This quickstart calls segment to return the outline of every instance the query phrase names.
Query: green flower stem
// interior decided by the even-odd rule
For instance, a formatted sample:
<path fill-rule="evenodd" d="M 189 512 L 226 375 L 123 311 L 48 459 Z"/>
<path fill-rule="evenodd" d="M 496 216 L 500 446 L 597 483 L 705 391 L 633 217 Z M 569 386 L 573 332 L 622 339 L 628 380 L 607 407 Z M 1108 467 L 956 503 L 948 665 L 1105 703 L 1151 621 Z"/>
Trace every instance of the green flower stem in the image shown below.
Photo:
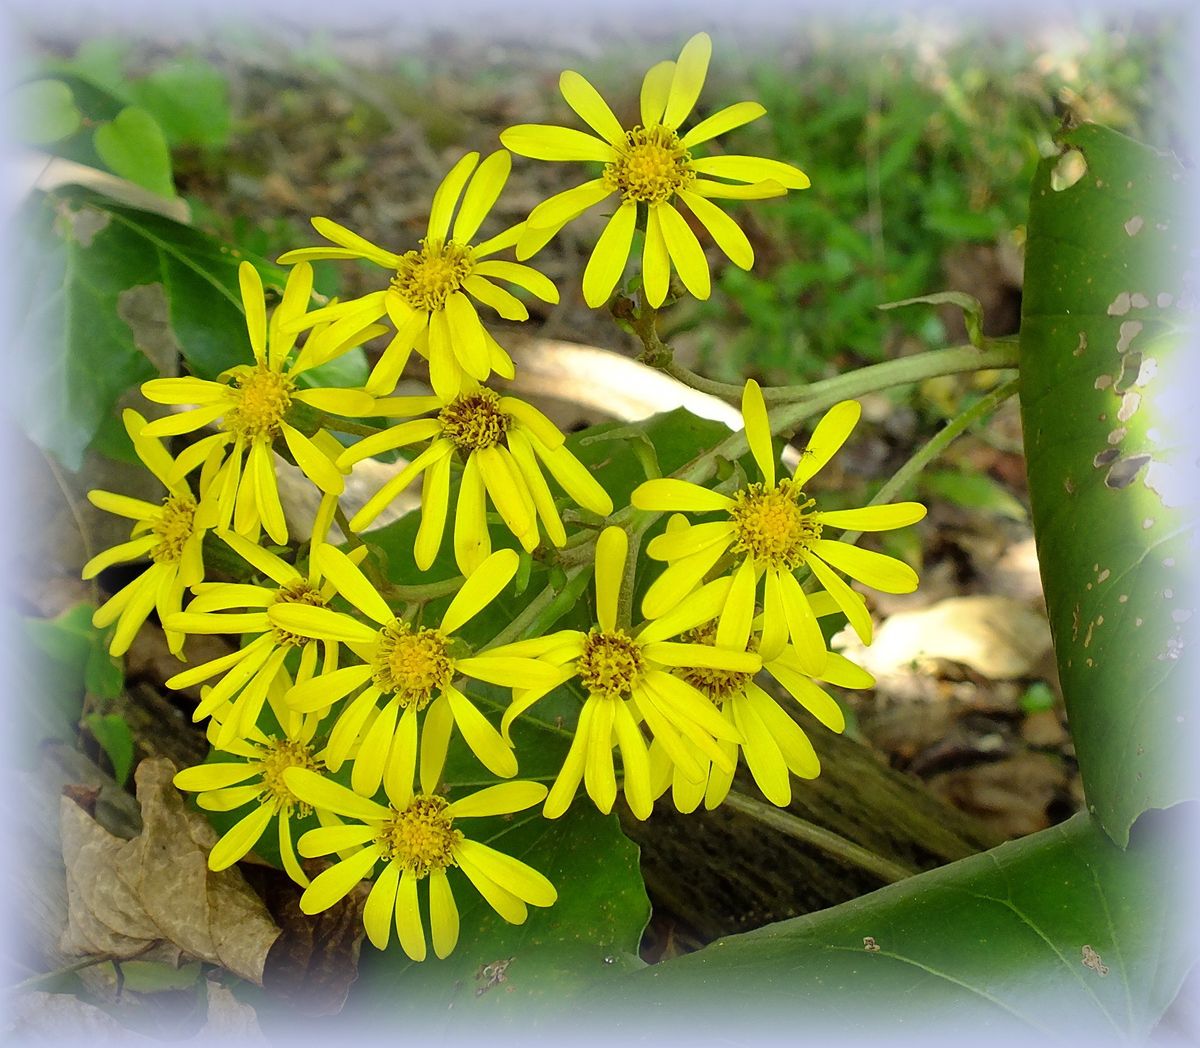
<path fill-rule="evenodd" d="M 927 465 L 937 457 L 959 436 L 975 423 L 991 414 L 1008 398 L 1018 392 L 1020 382 L 1019 377 L 1014 377 L 1001 385 L 975 404 L 952 419 L 937 433 L 912 455 L 898 471 L 884 484 L 868 504 L 877 505 L 889 502 L 907 488 Z M 838 538 L 842 542 L 853 543 L 861 536 L 862 532 L 847 532 Z"/>
<path fill-rule="evenodd" d="M 532 627 L 541 628 L 539 624 L 546 612 L 551 611 L 557 599 L 568 599 L 573 603 L 579 597 L 572 584 L 585 572 L 590 572 L 593 566 L 591 560 L 566 570 L 567 583 L 558 591 L 553 585 L 546 585 L 520 612 L 514 619 L 482 648 L 490 648 L 538 635 Z"/>
<path fill-rule="evenodd" d="M 388 425 L 380 426 L 374 426 L 353 422 L 340 416 L 321 413 L 318 417 L 318 422 L 316 429 L 324 429 L 359 436 L 372 436 L 388 428 Z"/>
<path fill-rule="evenodd" d="M 776 808 L 742 794 L 732 789 L 722 804 L 800 842 L 815 846 L 827 854 L 873 874 L 886 884 L 898 882 L 916 874 L 916 870 L 901 866 L 870 851 L 835 833 L 801 818 L 786 810 Z"/>
<path fill-rule="evenodd" d="M 763 397 L 768 406 L 789 404 L 840 393 L 839 399 L 846 399 L 943 375 L 1017 366 L 1018 344 L 1017 340 L 986 340 L 982 349 L 967 345 L 919 353 L 855 370 L 847 374 L 808 384 L 762 387 Z M 669 359 L 655 366 L 678 380 L 698 390 L 718 397 L 735 405 L 740 405 L 743 387 L 707 379 Z"/>

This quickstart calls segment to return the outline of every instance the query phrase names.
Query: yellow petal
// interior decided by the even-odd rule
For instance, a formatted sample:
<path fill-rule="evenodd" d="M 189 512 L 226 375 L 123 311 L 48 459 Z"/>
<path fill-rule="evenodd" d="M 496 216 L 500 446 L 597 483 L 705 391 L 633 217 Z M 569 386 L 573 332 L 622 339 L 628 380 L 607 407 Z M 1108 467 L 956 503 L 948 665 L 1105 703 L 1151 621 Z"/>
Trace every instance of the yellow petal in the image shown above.
<path fill-rule="evenodd" d="M 561 74 L 559 82 L 560 91 L 570 107 L 598 134 L 618 149 L 623 146 L 626 138 L 625 131 L 606 103 L 590 82 L 577 72 L 569 70 Z"/>
<path fill-rule="evenodd" d="M 791 642 L 799 665 L 804 672 L 817 675 L 824 667 L 827 653 L 824 638 L 808 599 L 791 572 L 768 569 L 776 574 Z M 865 606 L 858 602 L 864 613 Z"/>
<path fill-rule="evenodd" d="M 428 876 L 431 938 L 435 954 L 443 960 L 455 949 L 459 934 L 459 915 L 448 880 L 444 870 L 432 869 Z"/>
<path fill-rule="evenodd" d="M 413 796 L 413 783 L 417 760 L 418 738 L 417 715 L 416 707 L 411 705 L 406 707 L 398 725 L 384 772 L 383 781 L 385 792 L 392 806 L 401 811 L 410 804 Z"/>
<path fill-rule="evenodd" d="M 777 658 L 785 649 L 789 636 L 787 613 L 784 603 L 779 573 L 768 567 L 764 580 L 764 604 L 762 629 L 758 649 L 765 662 Z"/>
<path fill-rule="evenodd" d="M 288 631 L 315 638 L 365 644 L 371 643 L 376 639 L 377 631 L 343 614 L 330 609 L 290 603 L 280 603 L 269 608 L 267 614 L 271 623 Z"/>
<path fill-rule="evenodd" d="M 460 244 L 469 243 L 496 201 L 508 178 L 511 170 L 511 155 L 503 149 L 494 152 L 482 161 L 476 170 L 464 195 L 462 205 L 453 227 L 453 239 Z"/>
<path fill-rule="evenodd" d="M 623 770 L 623 791 L 627 804 L 636 818 L 643 820 L 649 817 L 653 808 L 653 796 L 651 788 L 649 762 L 645 742 L 625 702 L 616 703 L 613 725 L 621 755 Z"/>
<path fill-rule="evenodd" d="M 489 497 L 509 529 L 522 543 L 529 552 L 537 545 L 537 533 L 533 505 L 519 471 L 500 447 L 479 448 L 471 457 L 479 459 L 479 468 Z"/>
<path fill-rule="evenodd" d="M 208 763 L 185 769 L 177 773 L 172 780 L 177 789 L 193 792 L 221 789 L 246 781 L 261 772 L 261 767 L 258 763 L 235 762 L 231 763 Z"/>
<path fill-rule="evenodd" d="M 357 852 L 349 858 L 324 871 L 316 877 L 301 896 L 300 908 L 303 913 L 311 915 L 327 909 L 343 899 L 363 878 L 369 875 L 380 855 L 378 845 L 371 845 Z"/>
<path fill-rule="evenodd" d="M 431 419 L 415 419 L 401 423 L 362 439 L 343 451 L 337 461 L 338 469 L 345 469 L 360 461 L 437 436 L 441 433 L 441 425 L 436 418 Z"/>
<path fill-rule="evenodd" d="M 770 672 L 802 706 L 826 727 L 835 732 L 842 732 L 845 727 L 844 713 L 833 698 L 806 676 L 798 673 L 777 661 L 771 668 Z"/>
<path fill-rule="evenodd" d="M 550 125 L 525 124 L 511 127 L 500 133 L 501 143 L 514 153 L 535 159 L 556 161 L 561 160 L 595 161 L 605 163 L 612 161 L 615 155 L 613 147 L 606 142 L 578 130 Z"/>
<path fill-rule="evenodd" d="M 872 506 L 855 509 L 821 512 L 813 515 L 822 524 L 839 528 L 873 532 L 890 530 L 910 525 L 924 518 L 927 510 L 921 504 L 912 502 Z"/>
<path fill-rule="evenodd" d="M 283 771 L 285 785 L 298 797 L 315 808 L 322 808 L 340 815 L 365 821 L 380 821 L 389 818 L 390 810 L 365 797 L 361 796 L 328 778 L 308 769 L 292 766 Z"/>
<path fill-rule="evenodd" d="M 676 62 L 662 123 L 673 130 L 678 127 L 691 111 L 697 101 L 705 80 L 712 47 L 710 37 L 705 33 L 697 33 L 685 43 Z"/>
<path fill-rule="evenodd" d="M 556 448 L 547 448 L 531 434 L 530 443 L 538 457 L 544 463 L 563 490 L 580 506 L 600 516 L 607 516 L 613 512 L 612 499 L 591 473 L 564 445 Z"/>
<path fill-rule="evenodd" d="M 540 783 L 525 781 L 504 782 L 483 789 L 453 802 L 446 808 L 446 814 L 454 818 L 505 815 L 524 810 L 542 802 L 548 793 L 547 787 Z"/>
<path fill-rule="evenodd" d="M 679 190 L 678 195 L 708 231 L 720 248 L 734 264 L 747 271 L 753 266 L 754 252 L 749 240 L 739 226 L 723 211 L 704 197 L 686 190 Z"/>
<path fill-rule="evenodd" d="M 612 752 L 613 734 L 614 700 L 605 699 L 596 703 L 588 737 L 584 779 L 586 791 L 602 814 L 611 812 L 616 796 L 616 783 Z"/>
<path fill-rule="evenodd" d="M 529 318 L 528 308 L 515 296 L 477 273 L 473 273 L 463 281 L 463 290 L 477 300 L 490 307 L 504 319 L 512 321 L 523 321 Z"/>
<path fill-rule="evenodd" d="M 608 527 L 603 530 L 596 543 L 595 558 L 595 589 L 597 621 L 603 631 L 615 630 L 618 604 L 624 576 L 624 571 L 628 549 L 628 536 L 622 528 Z"/>
<path fill-rule="evenodd" d="M 260 546 L 232 532 L 218 532 L 219 537 L 225 542 L 243 559 L 261 573 L 283 586 L 301 579 L 300 573 L 292 566 Z"/>
<path fill-rule="evenodd" d="M 517 761 L 511 749 L 500 734 L 474 705 L 457 689 L 447 686 L 444 692 L 448 699 L 457 725 L 464 739 L 481 763 L 496 775 L 506 779 L 517 773 Z"/>
<path fill-rule="evenodd" d="M 379 712 L 363 736 L 357 752 L 354 757 L 351 778 L 351 786 L 357 794 L 369 797 L 377 792 L 383 779 L 384 767 L 393 741 L 399 709 L 399 702 L 394 697 Z"/>
<path fill-rule="evenodd" d="M 653 690 L 661 708 L 664 701 L 669 704 L 671 711 L 677 714 L 673 722 L 682 729 L 683 722 L 689 722 L 716 738 L 727 738 L 733 741 L 739 741 L 738 734 L 715 706 L 692 686 L 679 678 L 658 670 L 653 670 L 646 673 L 646 678 Z"/>
<path fill-rule="evenodd" d="M 873 632 L 872 620 L 864 602 L 835 571 L 830 568 L 819 558 L 814 556 L 807 559 L 808 565 L 819 582 L 834 599 L 863 643 L 870 644 Z"/>
<path fill-rule="evenodd" d="M 820 762 L 807 735 L 800 726 L 787 715 L 773 699 L 752 683 L 747 690 L 747 698 L 777 745 L 784 760 L 792 773 L 807 779 L 816 778 L 820 771 Z"/>
<path fill-rule="evenodd" d="M 582 286 L 585 300 L 589 308 L 599 308 L 608 300 L 620 278 L 627 262 L 637 214 L 637 203 L 631 200 L 622 204 L 609 220 L 597 242 L 585 269 Z"/>
<path fill-rule="evenodd" d="M 647 590 L 642 603 L 642 612 L 645 617 L 655 619 L 666 615 L 678 606 L 700 584 L 704 577 L 718 562 L 728 547 L 726 543 L 715 543 L 700 550 L 696 553 L 676 561 L 663 571 Z"/>
<path fill-rule="evenodd" d="M 566 543 L 566 534 L 551 492 L 539 468 L 535 453 L 528 438 L 518 429 L 510 429 L 507 435 L 508 449 L 524 480 L 540 519 L 552 544 L 559 548 Z"/>
<path fill-rule="evenodd" d="M 147 535 L 113 547 L 96 555 L 85 564 L 81 572 L 81 577 L 85 580 L 92 579 L 102 571 L 114 564 L 135 560 L 150 552 L 158 543 L 158 538 L 154 535 Z"/>
<path fill-rule="evenodd" d="M 389 941 L 400 876 L 400 866 L 395 862 L 388 862 L 378 877 L 369 894 L 363 910 L 363 924 L 371 943 L 379 950 L 385 950 Z"/>
<path fill-rule="evenodd" d="M 477 458 L 473 455 L 468 458 L 461 477 L 453 540 L 456 564 L 465 575 L 470 576 L 487 558 L 491 550 L 491 546 L 485 514 L 485 486 Z"/>
<path fill-rule="evenodd" d="M 646 127 L 661 123 L 674 77 L 676 63 L 672 60 L 666 60 L 656 64 L 645 74 L 640 91 L 640 110 L 642 125 Z"/>
<path fill-rule="evenodd" d="M 386 268 L 395 268 L 400 257 L 385 250 L 339 224 L 323 217 L 314 217 L 310 220 L 315 230 L 322 236 L 343 248 Z"/>
<path fill-rule="evenodd" d="M 774 804 L 781 807 L 787 806 L 791 799 L 791 787 L 788 768 L 771 734 L 751 704 L 735 701 L 733 707 L 735 723 L 744 736 L 742 749 L 752 775 L 765 796 Z"/>
<path fill-rule="evenodd" d="M 514 689 L 534 688 L 544 686 L 557 679 L 559 675 L 558 668 L 531 658 L 507 656 L 497 656 L 485 651 L 477 655 L 456 659 L 455 670 L 471 678 Z"/>
<path fill-rule="evenodd" d="M 346 417 L 363 417 L 375 414 L 375 398 L 363 391 L 339 388 L 313 388 L 297 390 L 293 395 L 293 399 L 322 411 Z"/>
<path fill-rule="evenodd" d="M 682 138 L 680 143 L 683 149 L 687 149 L 758 119 L 766 113 L 765 107 L 756 102 L 739 102 L 726 107 L 713 114 L 694 126 Z"/>
<path fill-rule="evenodd" d="M 272 806 L 264 805 L 254 809 L 235 824 L 213 847 L 209 854 L 208 863 L 210 869 L 217 871 L 225 869 L 245 856 L 258 841 L 275 812 Z"/>
<path fill-rule="evenodd" d="M 508 584 L 514 576 L 519 565 L 519 556 L 514 550 L 506 549 L 497 551 L 486 559 L 464 582 L 443 615 L 440 631 L 443 635 L 450 636 L 488 605 Z"/>
<path fill-rule="evenodd" d="M 707 261 L 699 242 L 684 218 L 670 203 L 657 206 L 661 230 L 672 262 L 688 291 L 697 299 L 706 300 L 711 292 L 711 281 Z"/>
<path fill-rule="evenodd" d="M 433 198 L 427 237 L 434 240 L 442 241 L 446 239 L 449 233 L 452 215 L 466 183 L 479 160 L 479 152 L 469 152 L 454 165 L 438 187 Z"/>
<path fill-rule="evenodd" d="M 559 299 L 558 291 L 553 282 L 533 267 L 502 260 L 488 260 L 476 264 L 475 271 L 480 275 L 509 282 L 525 289 L 543 301 L 550 303 L 557 303 Z"/>
<path fill-rule="evenodd" d="M 414 560 L 420 570 L 425 571 L 432 565 L 442 544 L 445 523 L 448 511 L 451 465 L 451 456 L 447 455 L 439 459 L 425 472 L 421 498 L 421 519 L 414 545 Z"/>
<path fill-rule="evenodd" d="M 591 720 L 597 704 L 610 700 L 588 698 L 581 709 L 572 742 L 559 774 L 552 785 L 543 808 L 543 816 L 548 819 L 557 819 L 566 812 L 573 800 L 579 784 L 583 777 Z"/>
<path fill-rule="evenodd" d="M 918 585 L 918 576 L 910 566 L 895 558 L 841 542 L 822 539 L 814 543 L 811 549 L 812 554 L 855 579 L 882 592 L 900 594 L 914 592 Z"/>
<path fill-rule="evenodd" d="M 454 850 L 455 858 L 463 872 L 492 908 L 505 920 L 513 924 L 522 924 L 527 918 L 527 906 L 507 889 L 499 885 L 487 875 L 469 855 L 464 855 L 459 847 Z"/>
<path fill-rule="evenodd" d="M 761 668 L 762 660 L 756 652 L 734 650 L 709 644 L 665 641 L 657 641 L 643 645 L 642 652 L 646 659 L 661 666 L 676 668 L 711 668 L 740 673 L 755 673 Z"/>
<path fill-rule="evenodd" d="M 240 264 L 238 272 L 241 296 L 245 312 L 249 338 L 255 359 L 263 360 L 266 351 L 267 335 L 267 326 L 264 295 L 262 281 L 257 271 L 251 263 L 244 261 Z"/>
<path fill-rule="evenodd" d="M 459 846 L 459 855 L 465 854 L 471 863 L 497 884 L 528 904 L 543 907 L 553 905 L 557 898 L 557 892 L 549 880 L 530 866 L 495 849 L 475 841 L 464 839 Z"/>
<path fill-rule="evenodd" d="M 454 354 L 465 371 L 478 380 L 486 379 L 490 371 L 490 364 L 481 321 L 470 299 L 460 291 L 455 291 L 446 300 L 445 313 L 451 334 Z"/>
<path fill-rule="evenodd" d="M 420 735 L 420 782 L 422 793 L 432 793 L 437 789 L 443 770 L 454 720 L 448 698 L 441 694 L 426 709 Z"/>
<path fill-rule="evenodd" d="M 534 230 L 552 229 L 557 230 L 603 200 L 612 195 L 614 191 L 602 179 L 597 178 L 556 194 L 537 205 L 529 215 L 528 228 Z"/>
<path fill-rule="evenodd" d="M 396 616 L 372 584 L 352 560 L 337 547 L 323 543 L 315 551 L 314 560 L 321 572 L 353 606 L 378 623 L 385 624 L 392 622 Z"/>
<path fill-rule="evenodd" d="M 660 220 L 660 208 L 656 206 L 648 208 L 646 233 L 643 248 L 642 267 L 643 287 L 649 304 L 656 308 L 662 305 L 669 291 L 670 279 L 670 259 Z"/>
<path fill-rule="evenodd" d="M 739 185 L 717 182 L 705 179 L 697 179 L 691 183 L 690 191 L 702 197 L 712 199 L 755 200 L 772 198 L 786 195 L 787 189 L 777 181 L 770 179 L 746 185 Z"/>
<path fill-rule="evenodd" d="M 285 441 L 300 468 L 313 483 L 325 493 L 337 495 L 344 490 L 344 478 L 335 465 L 312 441 L 286 422 L 281 427 Z"/>
<path fill-rule="evenodd" d="M 632 492 L 631 501 L 633 506 L 639 509 L 663 511 L 676 510 L 687 512 L 729 511 L 735 503 L 727 496 L 692 483 L 674 478 L 658 478 L 643 482 Z"/>
<path fill-rule="evenodd" d="M 143 383 L 141 387 L 142 395 L 152 402 L 169 405 L 198 405 L 214 403 L 218 401 L 229 401 L 231 397 L 230 387 L 222 383 L 189 377 L 153 379 Z"/>
<path fill-rule="evenodd" d="M 861 416 L 861 405 L 856 401 L 849 400 L 837 403 L 824 415 L 815 428 L 794 474 L 795 483 L 802 486 L 823 467 L 842 446 L 848 438 Z"/>
<path fill-rule="evenodd" d="M 774 181 L 788 189 L 805 189 L 811 185 L 807 175 L 798 168 L 777 160 L 756 157 L 727 154 L 693 159 L 692 166 L 696 172 L 748 183 Z"/>
<path fill-rule="evenodd" d="M 350 522 L 352 530 L 361 532 L 375 520 L 400 492 L 404 490 L 423 470 L 442 457 L 451 454 L 454 448 L 450 441 L 438 440 L 404 467 L 400 472 L 381 487 L 354 516 Z"/>
<path fill-rule="evenodd" d="M 305 857 L 316 857 L 343 851 L 365 843 L 374 838 L 377 831 L 374 826 L 359 824 L 327 826 L 307 831 L 298 842 L 299 854 Z"/>

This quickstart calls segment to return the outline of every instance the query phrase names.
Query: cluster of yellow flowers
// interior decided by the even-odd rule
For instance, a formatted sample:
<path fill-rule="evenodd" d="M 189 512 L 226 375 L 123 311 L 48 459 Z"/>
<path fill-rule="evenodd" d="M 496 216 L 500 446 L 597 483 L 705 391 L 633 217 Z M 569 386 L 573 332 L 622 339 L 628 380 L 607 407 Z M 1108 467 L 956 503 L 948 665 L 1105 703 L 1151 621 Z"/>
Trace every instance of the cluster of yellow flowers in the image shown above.
<path fill-rule="evenodd" d="M 702 33 L 645 76 L 640 125 L 627 132 L 582 75 L 562 74 L 565 101 L 599 137 L 569 128 L 523 125 L 502 133 L 503 150 L 457 162 L 434 194 L 426 237 L 412 251 L 388 252 L 324 217 L 312 223 L 333 246 L 291 250 L 279 260 L 292 266 L 281 300 L 269 317 L 259 273 L 247 262 L 239 270 L 252 359 L 217 379 L 158 378 L 141 387 L 147 400 L 181 409 L 149 423 L 132 409 L 123 418 L 138 455 L 168 492 L 160 505 L 93 490 L 92 503 L 134 521 L 130 540 L 93 558 L 83 575 L 148 555 L 153 565 L 95 612 L 97 626 L 115 625 L 111 651 L 122 654 L 153 609 L 180 657 L 188 634 L 241 635 L 239 650 L 174 675 L 170 687 L 208 684 L 194 717 L 207 719 L 215 760 L 180 772 L 175 781 L 209 811 L 246 811 L 210 852 L 214 870 L 242 859 L 275 821 L 283 867 L 305 889 L 301 908 L 312 914 L 339 902 L 362 878 L 373 878 L 363 920 L 372 943 L 383 949 L 393 927 L 407 956 L 421 961 L 428 950 L 417 886 L 426 880 L 432 950 L 444 958 L 458 941 L 459 918 L 447 871 L 457 868 L 503 918 L 516 924 L 557 898 L 553 885 L 532 867 L 465 835 L 459 820 L 516 813 L 540 804 L 546 819 L 562 816 L 582 785 L 600 812 L 611 812 L 619 788 L 639 820 L 669 788 L 679 811 L 718 806 L 728 793 L 740 751 L 764 795 L 778 806 L 790 803 L 790 776 L 817 776 L 819 760 L 803 730 L 754 678 L 765 671 L 826 727 L 842 731 L 843 714 L 821 685 L 870 686 L 868 673 L 827 648 L 817 619 L 841 611 L 865 641 L 872 627 L 864 603 L 838 572 L 887 592 L 911 591 L 917 576 L 896 560 L 823 537 L 824 529 L 885 530 L 916 522 L 925 511 L 912 503 L 822 513 L 803 488 L 846 440 L 860 415 L 856 402 L 840 402 L 817 424 L 795 474 L 778 478 L 766 407 L 757 383 L 747 382 L 742 405 L 749 446 L 762 478 L 726 494 L 672 478 L 647 480 L 631 497 L 638 511 L 677 511 L 645 552 L 666 566 L 644 595 L 641 624 L 632 623 L 627 532 L 603 522 L 614 511 L 610 496 L 565 446 L 563 434 L 537 408 L 485 385 L 492 373 L 511 379 L 514 365 L 476 312 L 480 302 L 507 320 L 525 320 L 527 308 L 502 282 L 554 303 L 558 291 L 541 272 L 497 254 L 535 255 L 567 222 L 612 196 L 616 205 L 582 277 L 588 304 L 604 305 L 626 270 L 636 228 L 644 230 L 640 288 L 650 308 L 665 301 L 672 267 L 693 296 L 709 295 L 708 264 L 681 204 L 735 264 L 749 268 L 754 256 L 745 235 L 711 200 L 765 198 L 808 185 L 801 171 L 777 161 L 723 154 L 694 158 L 691 149 L 764 114 L 756 102 L 733 104 L 679 133 L 700 94 L 712 45 Z M 397 613 L 362 569 L 366 545 L 345 552 L 327 541 L 348 470 L 357 461 L 415 444 L 424 446 L 348 523 L 361 531 L 417 476 L 424 478 L 413 562 L 426 571 L 439 552 L 454 490 L 453 553 L 464 578 L 436 626 Z M 458 632 L 510 586 L 522 560 L 514 548 L 493 549 L 486 516 L 489 502 L 523 551 L 565 546 L 568 536 L 546 473 L 594 526 L 594 626 L 472 648 Z M 565 761 L 553 784 L 505 780 L 450 801 L 440 781 L 454 732 L 498 781 L 518 774 L 512 723 L 546 695 L 575 680 L 585 697 Z M 537 159 L 602 164 L 599 176 L 542 203 L 521 223 L 479 244 L 471 243 L 511 172 L 510 151 Z M 314 259 L 366 259 L 392 273 L 385 289 L 310 311 Z M 275 479 L 274 454 L 287 455 L 322 493 L 310 543 L 280 557 L 289 537 Z M 385 332 L 391 336 L 362 390 L 312 385 L 310 371 Z M 205 581 L 205 539 L 244 561 L 246 582 Z M 472 679 L 510 690 L 511 703 L 495 726 L 468 695 Z M 413 350 L 428 361 L 431 396 L 391 395 Z M 337 417 L 397 420 L 347 448 L 336 436 Z M 173 456 L 162 439 L 216 427 Z M 337 858 L 310 881 L 297 856 Z M 794 574 L 803 567 L 823 589 L 806 595 Z M 293 844 L 293 818 L 317 823 Z"/>

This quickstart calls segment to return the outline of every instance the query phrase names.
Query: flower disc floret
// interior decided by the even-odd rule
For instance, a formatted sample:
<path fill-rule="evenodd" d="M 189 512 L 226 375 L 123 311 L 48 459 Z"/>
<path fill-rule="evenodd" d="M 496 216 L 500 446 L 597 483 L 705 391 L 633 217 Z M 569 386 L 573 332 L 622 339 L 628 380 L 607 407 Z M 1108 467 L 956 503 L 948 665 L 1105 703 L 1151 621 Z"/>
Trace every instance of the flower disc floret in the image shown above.
<path fill-rule="evenodd" d="M 595 628 L 585 638 L 578 664 L 578 676 L 592 695 L 616 699 L 628 696 L 645 671 L 645 664 L 640 648 L 634 640 L 620 628 L 606 631 Z"/>
<path fill-rule="evenodd" d="M 456 398 L 438 414 L 443 436 L 451 440 L 460 451 L 466 453 L 496 446 L 503 441 L 511 421 L 509 415 L 502 410 L 500 396 L 490 389 L 480 388 L 473 392 Z"/>
<path fill-rule="evenodd" d="M 261 776 L 262 790 L 259 798 L 264 802 L 274 801 L 282 812 L 303 817 L 312 812 L 312 807 L 294 794 L 285 783 L 284 772 L 289 768 L 295 767 L 318 771 L 323 767 L 322 762 L 316 758 L 310 745 L 297 739 L 283 738 L 272 741 L 261 748 Z"/>
<path fill-rule="evenodd" d="M 409 251 L 400 256 L 395 277 L 391 280 L 391 286 L 413 310 L 432 312 L 443 308 L 449 296 L 460 289 L 472 270 L 475 261 L 470 247 L 457 244 L 452 240 L 447 241 L 431 238 L 422 239 L 420 249 Z"/>
<path fill-rule="evenodd" d="M 234 403 L 224 416 L 223 429 L 246 440 L 273 440 L 281 435 L 286 414 L 291 406 L 295 383 L 289 376 L 270 368 L 265 361 L 260 361 L 253 370 L 247 369 L 234 376 L 231 386 Z"/>
<path fill-rule="evenodd" d="M 681 189 L 688 189 L 697 177 L 691 166 L 691 155 L 681 144 L 678 134 L 658 123 L 648 127 L 638 126 L 626 133 L 625 146 L 613 161 L 605 165 L 603 179 L 606 187 L 621 194 L 622 200 L 656 204 L 668 201 Z"/>
<path fill-rule="evenodd" d="M 453 675 L 453 662 L 449 655 L 446 640 L 435 630 L 422 627 L 415 630 L 402 620 L 395 620 L 381 629 L 375 660 L 373 679 L 382 692 L 395 694 L 403 708 L 414 705 L 421 710 L 450 683 Z"/>
<path fill-rule="evenodd" d="M 447 812 L 448 802 L 442 797 L 419 793 L 403 811 L 392 808 L 392 816 L 382 823 L 376 839 L 383 857 L 419 878 L 424 878 L 433 870 L 441 871 L 456 864 L 453 851 L 463 841 L 463 832 L 453 828 L 453 817 Z"/>
<path fill-rule="evenodd" d="M 171 495 L 164 499 L 162 513 L 152 522 L 151 529 L 159 541 L 150 551 L 150 556 L 155 563 L 177 564 L 182 558 L 184 547 L 195 531 L 196 500 L 187 495 Z"/>
<path fill-rule="evenodd" d="M 814 499 L 806 499 L 799 486 L 784 478 L 774 487 L 756 483 L 738 491 L 733 497 L 735 505 L 728 511 L 735 531 L 730 549 L 735 553 L 749 553 L 755 560 L 791 572 L 804 563 L 804 554 L 821 536 L 821 523 L 805 511 L 815 505 Z"/>

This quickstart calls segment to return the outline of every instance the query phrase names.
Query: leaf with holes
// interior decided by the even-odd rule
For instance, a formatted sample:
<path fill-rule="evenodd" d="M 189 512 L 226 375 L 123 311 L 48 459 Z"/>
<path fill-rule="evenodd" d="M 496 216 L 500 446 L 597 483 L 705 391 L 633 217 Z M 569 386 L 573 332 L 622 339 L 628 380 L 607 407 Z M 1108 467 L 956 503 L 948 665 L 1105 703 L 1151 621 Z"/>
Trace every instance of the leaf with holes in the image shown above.
<path fill-rule="evenodd" d="M 970 1043 L 1034 1037 L 1037 1043 L 1113 1043 L 1145 1039 L 1175 996 L 1198 951 L 1178 919 L 1188 874 L 1172 843 L 1182 826 L 1177 812 L 1147 818 L 1127 852 L 1118 849 L 1085 813 L 1064 824 L 909 879 L 834 908 L 722 939 L 699 951 L 632 974 L 593 992 L 588 1002 L 572 1002 L 620 1024 L 616 1032 L 653 1042 L 657 1033 L 682 1042 L 688 1030 L 703 1032 L 704 1043 L 743 1042 L 747 1015 L 755 1015 L 755 1031 L 803 1029 L 808 1043 L 891 1042 L 899 1030 L 913 1043 L 923 1032 Z M 671 1026 L 657 1030 L 666 1014 Z"/>
<path fill-rule="evenodd" d="M 1183 216 L 1183 172 L 1177 161 L 1100 126 L 1083 125 L 1062 136 L 1063 156 L 1042 161 L 1034 181 L 1030 208 L 1021 341 L 1021 398 L 1034 527 L 1061 679 L 1089 807 L 1117 843 L 1124 845 L 1132 822 L 1147 809 L 1165 807 L 1190 796 L 1183 773 L 1192 758 L 1182 725 L 1193 705 L 1183 683 L 1195 675 L 1195 609 L 1190 571 L 1197 471 L 1188 432 L 1196 377 L 1185 326 L 1188 223 Z"/>
<path fill-rule="evenodd" d="M 17 318 L 15 341 L 27 393 L 14 406 L 28 435 L 72 470 L 79 469 L 83 453 L 126 390 L 173 365 L 180 353 L 193 373 L 209 379 L 250 356 L 237 280 L 239 257 L 208 235 L 157 215 L 122 207 L 94 193 L 74 192 L 32 200 L 22 216 L 19 253 L 25 261 L 17 273 L 13 300 L 25 310 Z M 282 288 L 282 274 L 278 267 L 253 259 L 268 284 Z"/>

